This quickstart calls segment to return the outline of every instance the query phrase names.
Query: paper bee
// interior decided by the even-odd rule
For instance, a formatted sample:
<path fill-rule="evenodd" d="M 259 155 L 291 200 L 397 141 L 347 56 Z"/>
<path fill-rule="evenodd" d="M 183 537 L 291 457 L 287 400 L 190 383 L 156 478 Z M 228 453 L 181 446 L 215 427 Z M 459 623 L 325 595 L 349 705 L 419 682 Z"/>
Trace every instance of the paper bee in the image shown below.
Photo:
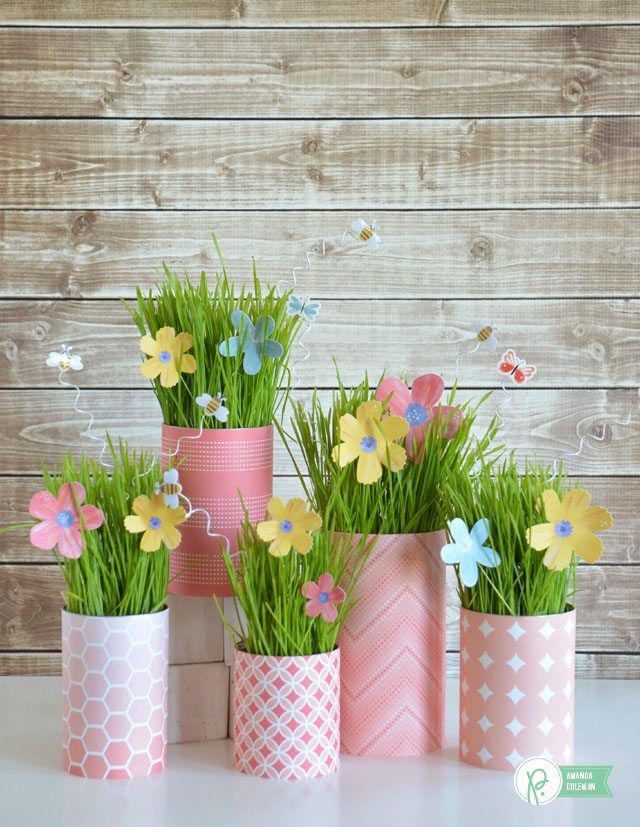
<path fill-rule="evenodd" d="M 537 368 L 531 364 L 527 364 L 525 360 L 518 357 L 513 349 L 508 349 L 502 356 L 501 362 L 498 365 L 498 369 L 501 374 L 510 376 L 514 384 L 519 385 L 523 385 L 535 375 Z"/>
<path fill-rule="evenodd" d="M 490 323 L 474 323 L 472 328 L 476 334 L 477 347 L 483 347 L 491 352 L 495 351 L 498 346 L 498 340 L 495 334 L 497 329 Z"/>
<path fill-rule="evenodd" d="M 170 508 L 177 508 L 179 505 L 179 496 L 182 490 L 182 486 L 179 482 L 179 475 L 177 469 L 171 469 L 163 473 L 163 482 L 159 486 L 159 491 L 163 496 L 165 505 Z"/>
<path fill-rule="evenodd" d="M 225 398 L 220 396 L 214 397 L 206 393 L 196 397 L 196 403 L 202 408 L 207 416 L 212 416 L 221 422 L 225 423 L 228 418 L 229 412 L 228 408 L 223 405 Z"/>
<path fill-rule="evenodd" d="M 377 232 L 375 223 L 370 225 L 362 219 L 358 219 L 352 223 L 351 228 L 355 236 L 360 240 L 367 243 L 367 244 L 371 250 L 377 250 L 381 243 L 381 238 Z"/>
<path fill-rule="evenodd" d="M 294 294 L 289 297 L 287 308 L 287 314 L 291 316 L 301 315 L 305 318 L 308 323 L 313 323 L 317 317 L 321 306 L 319 302 L 306 299 Z"/>
<path fill-rule="evenodd" d="M 78 371 L 83 369 L 83 364 L 81 356 L 76 354 L 71 354 L 72 347 L 63 344 L 60 352 L 50 352 L 46 360 L 46 365 L 52 367 L 56 367 L 62 372 L 66 372 L 70 369 Z"/>

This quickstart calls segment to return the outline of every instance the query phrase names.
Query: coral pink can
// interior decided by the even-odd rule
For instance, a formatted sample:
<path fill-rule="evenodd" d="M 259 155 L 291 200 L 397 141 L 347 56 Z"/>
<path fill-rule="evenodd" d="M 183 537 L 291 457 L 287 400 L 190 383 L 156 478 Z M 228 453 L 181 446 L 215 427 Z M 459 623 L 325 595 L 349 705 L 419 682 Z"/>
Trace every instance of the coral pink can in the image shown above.
<path fill-rule="evenodd" d="M 439 555 L 445 540 L 444 531 L 420 534 L 380 535 L 369 556 L 353 594 L 355 605 L 340 633 L 339 642 L 342 655 L 341 680 L 341 739 L 343 752 L 354 755 L 392 757 L 421 755 L 442 747 L 444 738 L 446 593 L 445 566 Z"/>
<path fill-rule="evenodd" d="M 243 429 L 194 429 L 162 425 L 162 448 L 165 464 L 169 461 L 178 469 L 183 492 L 197 511 L 180 527 L 182 542 L 171 554 L 169 592 L 176 594 L 198 596 L 228 596 L 232 594 L 221 552 L 225 548 L 224 541 L 208 535 L 215 532 L 227 538 L 231 553 L 237 551 L 237 534 L 244 520 L 245 507 L 253 524 L 263 519 L 273 488 L 273 426 Z"/>
<path fill-rule="evenodd" d="M 94 617 L 62 611 L 63 759 L 64 770 L 72 774 L 90 778 L 111 779 L 151 775 L 164 769 L 167 755 L 168 633 L 168 608 L 156 613 L 130 616 Z"/>
<path fill-rule="evenodd" d="M 574 717 L 575 609 L 561 614 L 534 616 L 506 616 L 487 614 L 461 609 L 460 620 L 460 706 L 459 757 L 467 763 L 491 769 L 513 771 L 525 758 L 543 756 L 562 764 L 571 763 L 573 754 Z"/>
<path fill-rule="evenodd" d="M 340 737 L 340 653 L 338 649 L 331 652 L 307 656 L 263 656 L 236 650 L 233 670 L 234 682 L 234 710 L 233 731 L 235 768 L 248 775 L 278 779 L 308 779 L 335 773 L 339 767 Z"/>

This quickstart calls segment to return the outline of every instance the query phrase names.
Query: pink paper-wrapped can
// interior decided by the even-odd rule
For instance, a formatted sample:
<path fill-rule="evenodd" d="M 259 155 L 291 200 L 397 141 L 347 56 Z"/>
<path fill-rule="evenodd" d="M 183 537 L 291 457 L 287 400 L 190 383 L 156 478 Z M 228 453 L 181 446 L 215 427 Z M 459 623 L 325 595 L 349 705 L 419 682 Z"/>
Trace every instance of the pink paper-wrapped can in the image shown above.
<path fill-rule="evenodd" d="M 561 614 L 534 616 L 507 616 L 487 614 L 461 609 L 460 622 L 460 706 L 459 757 L 467 763 L 491 769 L 513 771 L 524 758 L 543 756 L 562 764 L 570 763 L 573 755 L 574 709 L 575 609 Z"/>
<path fill-rule="evenodd" d="M 445 568 L 439 553 L 445 541 L 444 531 L 421 534 L 380 535 L 373 547 L 354 592 L 355 606 L 342 629 L 339 640 L 342 657 L 341 678 L 341 739 L 343 752 L 354 755 L 392 757 L 421 755 L 442 747 L 444 738 L 446 593 Z"/>
<path fill-rule="evenodd" d="M 179 469 L 180 482 L 194 509 L 201 509 L 180 526 L 182 542 L 171 554 L 169 592 L 176 594 L 198 596 L 228 596 L 232 594 L 221 553 L 225 547 L 222 539 L 210 537 L 209 533 L 223 534 L 228 540 L 231 553 L 237 551 L 237 533 L 244 520 L 244 507 L 254 524 L 263 519 L 273 488 L 273 426 L 242 429 L 193 429 L 162 425 L 162 449 L 166 463 L 170 454 L 172 465 Z"/>
<path fill-rule="evenodd" d="M 164 769 L 167 755 L 168 629 L 168 608 L 160 612 L 145 615 L 97 617 L 62 612 L 63 758 L 64 769 L 71 774 L 92 778 L 127 778 L 150 775 Z"/>
<path fill-rule="evenodd" d="M 340 735 L 340 653 L 338 649 L 331 652 L 308 656 L 281 657 L 256 655 L 236 650 L 233 670 L 234 678 L 234 762 L 237 769 L 247 775 L 280 779 L 306 779 L 333 774 L 339 767 Z"/>

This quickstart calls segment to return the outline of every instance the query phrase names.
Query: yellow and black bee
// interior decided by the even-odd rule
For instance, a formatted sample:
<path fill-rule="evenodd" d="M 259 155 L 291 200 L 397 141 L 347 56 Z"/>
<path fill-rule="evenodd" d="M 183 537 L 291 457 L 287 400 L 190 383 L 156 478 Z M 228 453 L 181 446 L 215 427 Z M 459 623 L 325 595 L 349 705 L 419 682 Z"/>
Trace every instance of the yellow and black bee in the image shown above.
<path fill-rule="evenodd" d="M 473 327 L 476 334 L 477 347 L 483 346 L 490 351 L 495 351 L 498 345 L 498 340 L 495 334 L 495 328 L 492 324 L 484 323 L 476 323 Z"/>
<path fill-rule="evenodd" d="M 367 243 L 370 249 L 375 250 L 381 245 L 381 239 L 378 233 L 377 233 L 375 224 L 371 225 L 361 219 L 353 222 L 351 228 L 356 238 Z"/>
<path fill-rule="evenodd" d="M 162 482 L 158 487 L 159 492 L 163 495 L 165 505 L 170 508 L 177 508 L 179 504 L 179 496 L 182 490 L 182 487 L 178 480 L 179 479 L 178 470 L 174 468 L 164 472 Z"/>
<path fill-rule="evenodd" d="M 204 393 L 200 396 L 196 397 L 196 402 L 204 411 L 205 415 L 214 417 L 219 421 L 224 423 L 228 420 L 229 410 L 223 405 L 224 399 L 223 397 L 213 397 L 209 394 Z"/>

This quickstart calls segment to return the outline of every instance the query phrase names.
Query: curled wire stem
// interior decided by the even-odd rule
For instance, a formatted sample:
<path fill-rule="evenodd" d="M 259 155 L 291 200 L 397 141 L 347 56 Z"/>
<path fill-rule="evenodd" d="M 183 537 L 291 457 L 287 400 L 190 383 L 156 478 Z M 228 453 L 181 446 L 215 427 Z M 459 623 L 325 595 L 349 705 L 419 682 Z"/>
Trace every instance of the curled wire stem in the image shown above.
<path fill-rule="evenodd" d="M 161 456 L 168 458 L 174 457 L 178 454 L 181 442 L 188 440 L 197 440 L 201 438 L 204 430 L 204 416 L 201 420 L 198 433 L 195 435 L 189 436 L 189 435 L 180 437 L 177 441 L 174 450 L 170 453 L 165 452 L 161 452 Z"/>
<path fill-rule="evenodd" d="M 329 250 L 334 248 L 345 249 L 347 239 L 356 237 L 349 227 L 343 232 L 340 242 L 336 243 L 333 239 L 327 238 L 321 239 L 321 251 L 308 250 L 305 255 L 306 265 L 294 267 L 290 279 L 280 279 L 277 283 L 277 289 L 280 296 L 290 289 L 295 289 L 298 285 L 298 274 L 312 272 L 314 259 L 320 259 L 326 256 Z M 296 341 L 302 352 L 302 356 L 294 361 L 290 367 L 292 382 L 291 390 L 292 394 L 301 382 L 297 367 L 310 358 L 311 352 L 303 339 L 311 332 L 313 325 L 306 319 Z"/>
<path fill-rule="evenodd" d="M 474 348 L 470 350 L 466 350 L 460 351 L 456 354 L 455 361 L 454 372 L 457 377 L 457 375 L 459 370 L 460 360 L 462 356 L 468 356 L 478 351 L 482 343 L 478 341 Z"/>
<path fill-rule="evenodd" d="M 78 404 L 81 393 L 81 391 L 78 385 L 65 381 L 63 372 L 59 370 L 58 379 L 60 385 L 73 389 L 75 392 L 75 396 L 73 404 L 73 408 L 79 415 L 89 417 L 89 423 L 86 429 L 80 433 L 85 435 L 92 440 L 100 443 L 102 447 L 99 456 L 99 463 L 107 469 L 112 470 L 113 466 L 106 463 L 103 458 L 108 447 L 108 443 L 104 438 L 92 433 L 92 429 L 95 422 L 95 417 L 91 411 L 80 408 Z"/>
<path fill-rule="evenodd" d="M 206 519 L 206 533 L 209 537 L 223 540 L 227 554 L 230 554 L 230 546 L 228 538 L 224 535 L 211 530 L 211 516 L 207 510 L 199 507 L 194 508 L 190 499 L 184 494 L 180 492 L 179 496 L 185 503 L 189 509 L 185 516 L 187 520 L 195 514 L 199 513 L 204 515 Z"/>

